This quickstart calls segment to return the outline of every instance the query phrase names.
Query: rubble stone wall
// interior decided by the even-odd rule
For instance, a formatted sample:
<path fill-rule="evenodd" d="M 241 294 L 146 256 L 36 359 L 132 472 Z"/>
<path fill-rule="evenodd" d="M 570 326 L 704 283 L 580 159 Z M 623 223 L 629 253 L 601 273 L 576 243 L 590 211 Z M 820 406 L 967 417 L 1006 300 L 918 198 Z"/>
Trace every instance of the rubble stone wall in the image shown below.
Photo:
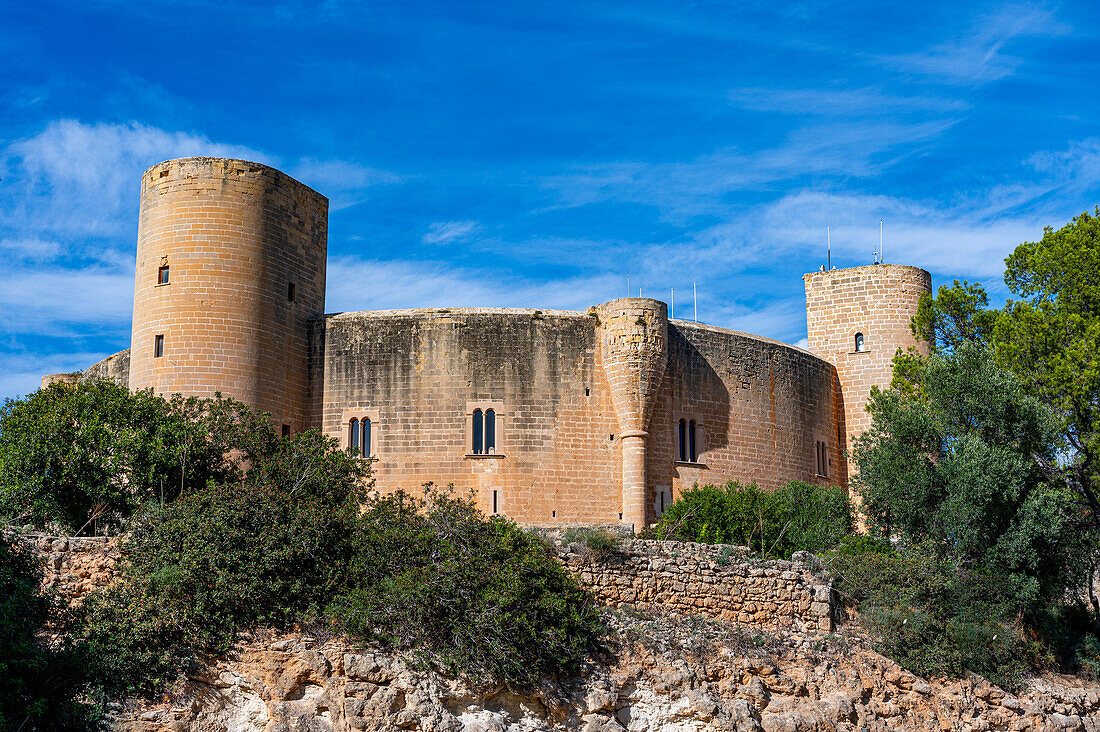
<path fill-rule="evenodd" d="M 810 631 L 831 632 L 833 628 L 834 593 L 828 579 L 813 572 L 811 555 L 796 552 L 795 561 L 763 560 L 753 557 L 747 548 L 742 547 L 631 539 L 622 541 L 613 549 L 598 555 L 579 543 L 564 545 L 558 542 L 559 552 L 567 567 L 577 574 L 581 582 L 601 603 L 612 606 L 631 605 L 658 607 L 680 613 L 710 616 L 718 619 L 805 632 Z"/>
<path fill-rule="evenodd" d="M 109 583 L 122 556 L 121 543 L 124 537 L 62 537 L 39 534 L 21 534 L 22 538 L 32 543 L 43 559 L 44 567 L 43 588 L 55 590 L 73 606 L 79 606 L 87 594 Z"/>

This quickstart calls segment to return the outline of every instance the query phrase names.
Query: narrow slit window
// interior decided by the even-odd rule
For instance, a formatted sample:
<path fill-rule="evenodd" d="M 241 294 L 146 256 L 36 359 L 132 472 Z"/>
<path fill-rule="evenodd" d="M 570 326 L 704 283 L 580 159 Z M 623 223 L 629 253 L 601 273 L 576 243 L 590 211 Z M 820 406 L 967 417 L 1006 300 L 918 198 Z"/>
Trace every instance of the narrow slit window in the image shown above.
<path fill-rule="evenodd" d="M 686 419 L 680 419 L 678 423 L 678 443 L 679 461 L 683 462 L 687 460 L 686 427 Z"/>
<path fill-rule="evenodd" d="M 373 454 L 372 445 L 372 420 L 368 418 L 361 419 L 361 448 L 360 457 L 368 458 Z"/>
<path fill-rule="evenodd" d="M 359 421 L 357 418 L 351 420 L 349 426 L 349 447 L 354 455 L 360 455 L 360 430 Z"/>
<path fill-rule="evenodd" d="M 689 450 L 688 457 L 690 462 L 697 462 L 696 421 L 691 419 L 688 426 L 688 444 Z"/>
<path fill-rule="evenodd" d="M 854 339 L 854 350 L 857 352 L 863 352 L 866 350 L 865 343 L 864 334 L 860 332 L 855 334 Z"/>
<path fill-rule="evenodd" d="M 169 284 L 170 269 L 168 265 L 163 265 L 158 268 L 157 279 L 157 285 Z"/>
<path fill-rule="evenodd" d="M 164 334 L 159 334 L 155 336 L 154 345 L 154 358 L 161 358 L 164 354 Z"/>
<path fill-rule="evenodd" d="M 485 430 L 485 454 L 495 454 L 496 450 L 496 417 L 494 409 L 487 409 L 485 413 L 484 432 Z"/>
<path fill-rule="evenodd" d="M 482 410 L 478 409 L 473 412 L 472 439 L 472 454 L 482 454 L 484 434 L 484 416 Z"/>
<path fill-rule="evenodd" d="M 498 494 L 498 490 L 493 490 L 492 495 L 492 514 L 498 514 L 499 510 L 499 504 L 498 502 L 499 498 Z"/>
<path fill-rule="evenodd" d="M 295 301 L 296 292 L 295 283 L 289 281 L 287 291 L 287 297 L 288 301 L 293 302 Z"/>
<path fill-rule="evenodd" d="M 285 439 L 290 437 L 290 424 L 282 424 L 282 437 Z"/>

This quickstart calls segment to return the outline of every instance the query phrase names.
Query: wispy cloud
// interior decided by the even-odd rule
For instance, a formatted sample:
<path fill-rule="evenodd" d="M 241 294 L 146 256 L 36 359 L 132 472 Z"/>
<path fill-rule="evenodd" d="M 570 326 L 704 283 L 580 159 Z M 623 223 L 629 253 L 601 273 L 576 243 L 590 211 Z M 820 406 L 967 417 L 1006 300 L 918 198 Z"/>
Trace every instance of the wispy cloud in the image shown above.
<path fill-rule="evenodd" d="M 944 82 L 966 84 L 978 84 L 997 80 L 1013 74 L 1025 61 L 1022 57 L 1009 54 L 1005 49 L 1015 40 L 1031 37 L 1048 37 L 1066 35 L 1071 30 L 1055 17 L 1054 11 L 1042 5 L 1024 3 L 999 6 L 995 12 L 978 18 L 968 33 L 917 52 L 883 57 L 883 61 L 900 69 L 913 72 Z"/>
<path fill-rule="evenodd" d="M 330 210 L 338 210 L 352 206 L 365 200 L 367 189 L 380 185 L 398 183 L 403 177 L 389 171 L 370 167 L 344 160 L 334 159 L 321 160 L 312 158 L 304 158 L 290 168 L 287 173 L 330 198 Z"/>
<path fill-rule="evenodd" d="M 435 222 L 430 224 L 428 230 L 422 237 L 421 241 L 425 244 L 435 245 L 444 244 L 466 239 L 480 230 L 481 226 L 477 221 L 461 220 L 457 221 Z"/>
<path fill-rule="evenodd" d="M 928 95 L 901 96 L 884 92 L 881 88 L 867 86 L 860 88 L 769 88 L 759 87 L 734 89 L 728 94 L 731 102 L 746 109 L 757 111 L 771 111 L 797 115 L 830 116 L 843 116 L 888 115 L 896 113 L 932 112 L 937 113 L 966 111 L 972 106 L 964 100 Z"/>

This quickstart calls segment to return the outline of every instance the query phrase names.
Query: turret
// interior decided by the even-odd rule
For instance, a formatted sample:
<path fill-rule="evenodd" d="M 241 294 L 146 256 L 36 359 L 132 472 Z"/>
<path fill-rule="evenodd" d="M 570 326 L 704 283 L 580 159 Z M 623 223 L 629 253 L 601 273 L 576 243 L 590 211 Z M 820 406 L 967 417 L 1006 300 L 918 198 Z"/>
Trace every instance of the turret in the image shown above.
<path fill-rule="evenodd" d="M 273 422 L 295 432 L 312 424 L 308 377 L 308 323 L 324 312 L 328 202 L 325 197 L 279 171 L 256 163 L 220 158 L 185 158 L 157 164 L 143 174 L 138 237 L 130 378 L 132 389 L 153 388 L 157 393 L 211 396 L 217 391 L 271 413 Z"/>
<path fill-rule="evenodd" d="M 600 360 L 609 385 L 616 414 L 619 422 L 623 464 L 622 473 L 622 521 L 639 532 L 646 524 L 646 437 L 657 394 L 665 375 L 668 356 L 668 325 L 667 306 L 662 302 L 646 298 L 625 298 L 611 301 L 598 307 L 599 326 Z"/>
<path fill-rule="evenodd" d="M 922 352 L 927 352 L 927 343 L 916 341 L 910 326 L 921 296 L 931 291 L 931 275 L 923 269 L 905 265 L 879 264 L 852 268 L 828 270 L 805 275 L 807 313 L 808 349 L 834 365 L 837 371 L 840 438 L 842 451 L 851 449 L 851 440 L 871 426 L 871 416 L 865 409 L 872 386 L 888 387 L 892 379 L 892 361 L 897 351 L 915 347 Z M 857 472 L 849 462 L 846 469 L 849 477 Z"/>

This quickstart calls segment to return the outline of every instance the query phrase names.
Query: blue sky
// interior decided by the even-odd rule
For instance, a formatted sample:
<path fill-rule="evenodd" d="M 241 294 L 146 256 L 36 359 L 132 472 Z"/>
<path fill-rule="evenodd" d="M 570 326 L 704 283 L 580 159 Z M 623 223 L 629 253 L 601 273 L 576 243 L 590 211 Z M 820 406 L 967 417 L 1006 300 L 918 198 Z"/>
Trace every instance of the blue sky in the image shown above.
<path fill-rule="evenodd" d="M 513 306 L 578 309 L 624 295 L 628 273 L 633 292 L 665 299 L 675 286 L 678 316 L 685 317 L 692 281 L 698 282 L 699 320 L 799 343 L 805 336 L 802 275 L 824 263 L 825 225 L 831 226 L 834 265 L 869 264 L 884 218 L 887 261 L 923 266 L 941 283 L 956 277 L 982 281 L 1003 300 L 1003 258 L 1016 246 L 1100 203 L 1099 4 L 815 2 L 787 3 L 500 2 L 53 2 L 0 2 L 0 398 L 31 391 L 43 373 L 79 369 L 128 345 L 140 172 L 160 160 L 189 155 L 235 156 L 275 165 L 330 197 L 328 311 L 420 306 Z"/>

